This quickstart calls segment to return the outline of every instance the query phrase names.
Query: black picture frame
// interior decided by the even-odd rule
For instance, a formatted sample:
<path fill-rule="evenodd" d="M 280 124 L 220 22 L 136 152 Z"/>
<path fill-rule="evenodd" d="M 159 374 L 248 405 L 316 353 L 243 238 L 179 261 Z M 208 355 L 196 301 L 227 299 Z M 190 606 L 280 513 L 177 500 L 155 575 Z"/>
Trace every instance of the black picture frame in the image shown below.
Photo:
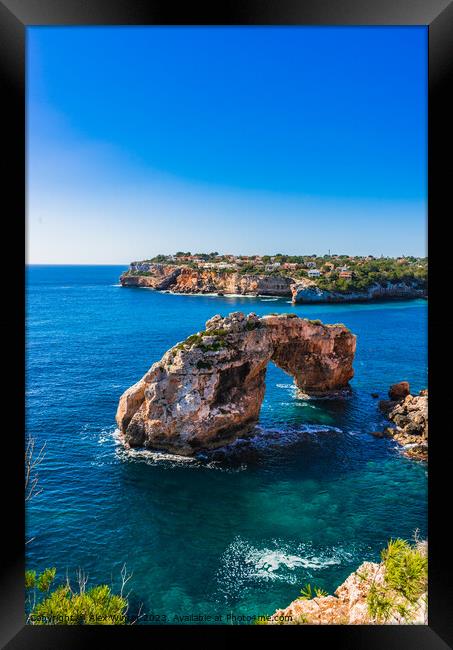
<path fill-rule="evenodd" d="M 442 237 L 442 219 L 448 215 L 452 171 L 448 156 L 452 140 L 450 122 L 453 109 L 448 95 L 453 87 L 453 1 L 446 0 L 277 0 L 273 3 L 247 0 L 202 6 L 187 3 L 180 7 L 168 2 L 131 0 L 0 0 L 0 69 L 2 82 L 3 134 L 2 176 L 3 218 L 3 235 L 9 229 L 11 234 L 4 238 L 4 255 L 10 258 L 2 276 L 7 289 L 4 349 L 14 354 L 12 364 L 4 363 L 4 376 L 6 380 L 3 428 L 3 518 L 0 614 L 0 645 L 13 650 L 37 648 L 58 649 L 116 642 L 136 645 L 158 639 L 157 635 L 182 635 L 186 643 L 194 633 L 212 636 L 215 643 L 229 643 L 239 634 L 247 641 L 259 642 L 290 636 L 293 643 L 352 649 L 396 648 L 433 649 L 453 648 L 453 605 L 451 571 L 452 558 L 451 543 L 447 530 L 451 510 L 447 480 L 451 462 L 448 414 L 441 420 L 445 387 L 434 368 L 446 365 L 444 342 L 449 345 L 440 298 L 444 274 L 443 261 L 449 259 L 447 239 Z M 26 27 L 34 25 L 94 25 L 102 25 L 218 25 L 426 25 L 429 36 L 428 184 L 430 301 L 429 306 L 429 381 L 431 438 L 429 472 L 429 626 L 304 626 L 180 627 L 24 626 L 24 496 L 23 492 L 24 416 L 24 248 L 26 199 L 25 192 L 25 53 Z"/>

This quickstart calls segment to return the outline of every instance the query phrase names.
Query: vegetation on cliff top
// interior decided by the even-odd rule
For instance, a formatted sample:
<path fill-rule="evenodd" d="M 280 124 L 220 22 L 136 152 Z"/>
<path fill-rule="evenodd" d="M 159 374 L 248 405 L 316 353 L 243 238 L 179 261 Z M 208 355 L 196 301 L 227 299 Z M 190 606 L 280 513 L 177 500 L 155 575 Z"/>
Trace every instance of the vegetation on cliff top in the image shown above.
<path fill-rule="evenodd" d="M 203 351 L 218 351 L 226 346 L 225 336 L 227 335 L 227 330 L 223 329 L 214 329 L 212 330 L 206 330 L 189 336 L 183 341 L 175 346 L 177 349 L 181 350 L 190 347 L 195 347 L 199 348 Z M 216 339 L 214 342 L 208 343 L 204 342 L 204 337 L 212 337 Z"/>

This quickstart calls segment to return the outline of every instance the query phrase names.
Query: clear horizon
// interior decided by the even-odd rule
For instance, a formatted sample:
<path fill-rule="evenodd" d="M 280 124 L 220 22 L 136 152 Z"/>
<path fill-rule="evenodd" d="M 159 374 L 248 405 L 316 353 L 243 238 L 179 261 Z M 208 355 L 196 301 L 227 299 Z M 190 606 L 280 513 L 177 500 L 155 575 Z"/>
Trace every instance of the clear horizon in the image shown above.
<path fill-rule="evenodd" d="M 427 31 L 425 27 L 234 28 L 189 27 L 27 27 L 27 264 L 126 265 L 131 261 L 182 250 L 242 254 L 324 255 L 328 253 L 398 257 L 402 254 L 426 257 L 427 181 Z"/>
<path fill-rule="evenodd" d="M 142 258 L 132 259 L 126 262 L 106 263 L 66 263 L 60 262 L 51 263 L 45 262 L 26 262 L 26 266 L 100 266 L 123 266 L 128 267 L 130 263 L 150 259 L 150 257 L 146 257 Z M 203 251 L 191 251 L 192 254 L 198 253 L 203 254 L 208 254 L 210 251 Z M 336 256 L 348 255 L 348 253 L 331 253 L 330 256 Z M 280 253 L 265 253 L 262 255 L 267 255 L 271 257 L 278 255 Z M 328 253 L 323 254 L 316 254 L 319 259 L 323 259 L 324 255 L 328 256 Z M 240 257 L 243 253 L 230 252 L 230 254 Z M 387 256 L 387 258 L 397 259 L 398 257 Z M 282 255 L 290 255 L 284 252 L 281 252 Z M 427 256 L 416 256 L 420 258 L 427 257 Z M 407 257 L 416 257 L 408 254 Z M 174 252 L 169 254 L 175 255 Z"/>

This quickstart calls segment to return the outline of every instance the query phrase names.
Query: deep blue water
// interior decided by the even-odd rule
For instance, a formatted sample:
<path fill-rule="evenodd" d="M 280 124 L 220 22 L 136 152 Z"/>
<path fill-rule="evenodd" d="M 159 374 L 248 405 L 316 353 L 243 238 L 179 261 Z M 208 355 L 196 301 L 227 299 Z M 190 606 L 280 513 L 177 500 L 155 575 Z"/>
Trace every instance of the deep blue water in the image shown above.
<path fill-rule="evenodd" d="M 42 493 L 29 503 L 27 514 L 27 567 L 57 566 L 59 576 L 74 575 L 79 567 L 88 573 L 90 583 L 108 582 L 117 587 L 123 562 L 133 574 L 130 584 L 132 605 L 143 602 L 145 611 L 163 615 L 172 623 L 174 614 L 262 614 L 290 604 L 306 581 L 332 592 L 364 559 L 375 560 L 390 536 L 411 537 L 414 530 L 427 534 L 427 472 L 424 464 L 404 458 L 391 441 L 376 439 L 368 433 L 384 425 L 371 391 L 384 397 L 390 383 L 408 379 L 414 392 L 427 386 L 427 306 L 425 301 L 345 305 L 293 306 L 285 299 L 234 298 L 203 296 L 181 296 L 120 287 L 117 280 L 124 267 L 35 267 L 27 268 L 27 432 L 48 450 L 39 471 Z M 345 400 L 304 401 L 295 396 L 291 378 L 271 364 L 258 436 L 247 444 L 237 444 L 223 460 L 207 463 L 159 459 L 148 453 L 127 453 L 116 442 L 114 417 L 119 397 L 172 345 L 201 328 L 210 316 L 240 310 L 261 314 L 283 311 L 348 325 L 358 338 L 352 398 Z"/>

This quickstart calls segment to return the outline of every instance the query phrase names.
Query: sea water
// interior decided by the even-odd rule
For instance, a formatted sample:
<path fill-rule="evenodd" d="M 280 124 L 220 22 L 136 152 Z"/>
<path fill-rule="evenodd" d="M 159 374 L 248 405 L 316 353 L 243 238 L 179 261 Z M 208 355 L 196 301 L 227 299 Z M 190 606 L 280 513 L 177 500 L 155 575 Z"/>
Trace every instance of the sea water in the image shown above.
<path fill-rule="evenodd" d="M 372 392 L 385 399 L 389 384 L 408 379 L 413 393 L 427 386 L 427 304 L 423 301 L 338 305 L 291 305 L 288 299 L 172 295 L 139 288 L 121 288 L 118 278 L 125 267 L 87 266 L 29 266 L 27 272 L 26 389 L 26 432 L 35 438 L 37 449 L 45 442 L 45 458 L 39 469 L 40 494 L 27 504 L 26 568 L 56 567 L 58 580 L 74 576 L 79 568 L 88 574 L 89 584 L 107 583 L 118 589 L 123 564 L 133 576 L 127 584 L 132 611 L 141 604 L 145 623 L 175 622 L 174 617 L 215 615 L 245 617 L 270 613 L 289 604 L 307 582 L 331 592 L 364 560 L 376 561 L 390 537 L 427 536 L 427 465 L 404 457 L 394 442 L 369 435 L 386 425 Z M 185 460 L 168 454 L 124 450 L 116 437 L 114 419 L 119 397 L 171 346 L 203 328 L 208 317 L 240 310 L 249 313 L 289 312 L 328 323 L 344 322 L 358 337 L 351 397 L 343 400 L 305 400 L 298 397 L 290 377 L 270 363 L 266 379 L 266 393 L 256 434 L 248 441 L 239 441 L 212 457 Z"/>

